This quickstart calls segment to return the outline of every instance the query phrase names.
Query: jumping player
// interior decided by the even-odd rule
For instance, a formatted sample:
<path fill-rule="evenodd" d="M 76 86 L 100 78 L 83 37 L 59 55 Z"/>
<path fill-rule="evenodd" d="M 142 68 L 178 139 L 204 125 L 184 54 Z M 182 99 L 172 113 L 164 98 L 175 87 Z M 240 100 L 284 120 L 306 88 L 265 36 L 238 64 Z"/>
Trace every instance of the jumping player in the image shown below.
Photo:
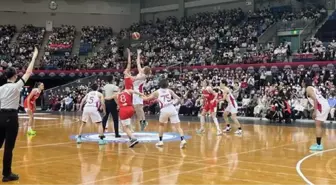
<path fill-rule="evenodd" d="M 306 94 L 310 103 L 314 106 L 314 111 L 312 117 L 315 121 L 316 129 L 316 144 L 313 144 L 310 148 L 310 150 L 315 151 L 322 151 L 323 149 L 323 145 L 321 144 L 322 134 L 322 123 L 326 121 L 327 120 L 330 109 L 330 107 L 328 101 L 322 96 L 321 92 L 312 86 L 311 87 L 311 82 L 308 80 L 302 82 L 302 86 L 306 88 Z"/>
<path fill-rule="evenodd" d="M 29 117 L 29 118 L 28 122 L 25 122 L 24 125 L 26 124 L 28 125 L 28 129 L 27 134 L 30 135 L 36 135 L 36 131 L 32 130 L 32 126 L 34 121 L 34 113 L 36 109 L 36 101 L 39 97 L 41 93 L 44 89 L 44 84 L 40 82 L 38 83 L 37 84 L 37 88 L 34 88 L 29 94 L 24 101 L 24 106 L 25 110 L 27 113 Z"/>
<path fill-rule="evenodd" d="M 125 89 L 129 89 L 133 90 L 133 81 L 137 79 L 133 77 L 132 78 L 131 71 L 131 54 L 130 49 L 127 48 L 128 56 L 128 60 L 126 68 L 124 72 L 124 87 Z"/>
<path fill-rule="evenodd" d="M 180 101 L 180 97 L 177 96 L 173 91 L 168 88 L 168 82 L 166 79 L 162 79 L 159 83 L 159 85 L 160 89 L 157 90 L 147 97 L 142 98 L 146 101 L 148 100 L 157 99 L 158 101 L 160 106 L 159 127 L 159 141 L 156 145 L 156 146 L 161 147 L 163 146 L 163 142 L 162 140 L 163 136 L 164 124 L 168 123 L 169 119 L 171 123 L 179 133 L 181 137 L 180 149 L 185 147 L 187 143 L 185 139 L 184 138 L 184 133 L 180 125 L 180 121 L 177 110 L 176 109 L 174 105 L 174 99 L 177 105 Z"/>
<path fill-rule="evenodd" d="M 216 93 L 209 85 L 208 87 L 207 81 L 205 81 L 203 82 L 203 86 L 202 95 L 204 100 L 203 101 L 203 107 L 200 118 L 201 128 L 196 132 L 199 134 L 204 133 L 204 131 L 205 117 L 207 113 L 211 113 L 210 114 L 216 126 L 217 130 L 217 135 L 221 135 L 222 133 L 221 129 L 220 129 L 218 120 L 216 114 L 217 114 L 216 110 L 218 102 L 218 93 Z"/>
<path fill-rule="evenodd" d="M 99 138 L 99 145 L 103 145 L 106 144 L 103 127 L 101 126 L 102 120 L 102 118 L 99 112 L 99 106 L 103 111 L 104 116 L 106 113 L 106 108 L 104 102 L 104 97 L 102 93 L 98 92 L 98 85 L 93 83 L 91 87 L 92 91 L 87 94 L 81 101 L 80 110 L 82 110 L 84 103 L 85 105 L 83 110 L 82 119 L 82 123 L 80 127 L 78 136 L 77 137 L 77 143 L 79 144 L 82 142 L 81 137 L 83 127 L 87 122 L 91 121 L 92 123 L 96 123 L 96 126 L 98 126 Z"/>
<path fill-rule="evenodd" d="M 137 143 L 138 145 L 138 141 L 134 136 L 130 128 L 131 124 L 131 119 L 134 114 L 133 100 L 132 95 L 136 94 L 140 96 L 143 96 L 143 94 L 133 91 L 135 90 L 129 89 L 125 89 L 125 90 L 115 95 L 113 98 L 117 100 L 117 103 L 119 107 L 119 117 L 123 127 L 123 129 L 126 133 L 128 136 L 130 140 L 130 148 L 134 147 Z"/>
<path fill-rule="evenodd" d="M 139 93 L 143 93 L 143 89 L 146 82 L 147 77 L 151 74 L 151 70 L 147 65 L 143 68 L 141 67 L 141 63 L 140 59 L 141 55 L 141 50 L 137 50 L 137 66 L 138 72 L 137 76 L 133 77 L 132 77 L 130 73 L 131 65 L 130 66 L 131 60 L 131 54 L 129 48 L 128 51 L 128 64 L 126 70 L 124 71 L 125 79 L 125 87 L 126 85 L 130 87 L 132 86 L 128 83 L 131 81 L 133 82 L 133 87 L 132 85 L 133 90 Z M 148 124 L 146 120 L 145 119 L 145 114 L 143 108 L 143 99 L 139 95 L 135 94 L 133 96 L 133 104 L 135 109 L 136 115 L 138 120 L 140 120 L 141 131 L 142 131 L 146 128 Z"/>
<path fill-rule="evenodd" d="M 220 89 L 223 93 L 223 98 L 228 104 L 224 111 L 224 114 L 223 114 L 225 122 L 227 123 L 226 130 L 225 128 L 224 132 L 229 132 L 231 131 L 231 127 L 229 122 L 228 115 L 231 114 L 231 118 L 236 125 L 238 126 L 238 130 L 234 133 L 239 135 L 243 134 L 242 133 L 241 125 L 237 118 L 238 109 L 238 105 L 234 97 L 231 92 L 231 91 L 227 86 L 227 82 L 224 80 L 222 80 L 222 83 Z"/>

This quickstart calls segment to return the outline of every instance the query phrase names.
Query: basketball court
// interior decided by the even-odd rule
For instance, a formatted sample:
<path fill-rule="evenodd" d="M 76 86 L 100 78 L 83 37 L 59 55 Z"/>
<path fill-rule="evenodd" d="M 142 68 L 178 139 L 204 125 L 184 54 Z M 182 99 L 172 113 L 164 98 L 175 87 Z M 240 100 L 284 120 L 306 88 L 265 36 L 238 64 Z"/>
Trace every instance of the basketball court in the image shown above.
<path fill-rule="evenodd" d="M 221 136 L 216 136 L 216 130 L 214 125 L 208 124 L 206 134 L 198 135 L 194 132 L 199 126 L 197 118 L 189 119 L 183 118 L 182 126 L 185 131 L 188 144 L 186 149 L 180 150 L 179 145 L 180 137 L 171 130 L 169 124 L 166 129 L 170 131 L 164 137 L 165 146 L 161 148 L 154 147 L 158 137 L 157 131 L 158 127 L 156 119 L 149 120 L 149 126 L 146 132 L 136 132 L 136 136 L 140 139 L 141 143 L 132 149 L 128 149 L 127 139 L 125 135 L 120 139 L 115 139 L 112 132 L 107 134 L 108 144 L 100 147 L 96 141 L 97 137 L 95 126 L 88 124 L 85 129 L 84 143 L 77 145 L 74 138 L 79 128 L 79 116 L 75 114 L 60 115 L 44 113 L 40 114 L 37 113 L 35 122 L 36 136 L 30 137 L 24 134 L 24 130 L 21 126 L 14 154 L 13 171 L 20 175 L 20 181 L 14 184 L 336 184 L 336 131 L 329 124 L 323 139 L 325 151 L 316 153 L 309 153 L 309 146 L 315 142 L 313 125 L 308 123 L 293 126 L 287 125 L 272 125 L 258 120 L 252 121 L 242 120 L 244 132 L 242 137 L 236 136 L 232 133 Z M 22 124 L 26 116 L 20 114 L 20 123 Z"/>

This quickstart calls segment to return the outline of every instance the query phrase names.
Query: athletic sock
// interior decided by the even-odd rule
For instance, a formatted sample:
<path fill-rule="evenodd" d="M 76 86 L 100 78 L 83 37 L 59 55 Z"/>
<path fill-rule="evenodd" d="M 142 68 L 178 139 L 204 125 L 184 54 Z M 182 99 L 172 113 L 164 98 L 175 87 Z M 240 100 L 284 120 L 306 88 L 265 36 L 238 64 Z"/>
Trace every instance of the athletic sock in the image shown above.
<path fill-rule="evenodd" d="M 184 136 L 181 136 L 181 141 L 184 140 Z"/>
<path fill-rule="evenodd" d="M 203 116 L 200 117 L 201 129 L 204 129 L 205 117 Z"/>
<path fill-rule="evenodd" d="M 159 136 L 159 141 L 162 141 L 162 136 Z"/>
<path fill-rule="evenodd" d="M 238 130 L 241 130 L 241 127 L 239 127 Z"/>
<path fill-rule="evenodd" d="M 213 120 L 216 126 L 217 130 L 220 130 L 219 123 L 217 117 L 213 117 Z"/>
<path fill-rule="evenodd" d="M 31 126 L 28 126 L 28 131 L 31 131 L 32 130 Z"/>
<path fill-rule="evenodd" d="M 321 137 L 317 137 L 316 140 L 318 145 L 321 145 Z"/>
<path fill-rule="evenodd" d="M 227 124 L 227 127 L 230 127 L 230 124 Z"/>

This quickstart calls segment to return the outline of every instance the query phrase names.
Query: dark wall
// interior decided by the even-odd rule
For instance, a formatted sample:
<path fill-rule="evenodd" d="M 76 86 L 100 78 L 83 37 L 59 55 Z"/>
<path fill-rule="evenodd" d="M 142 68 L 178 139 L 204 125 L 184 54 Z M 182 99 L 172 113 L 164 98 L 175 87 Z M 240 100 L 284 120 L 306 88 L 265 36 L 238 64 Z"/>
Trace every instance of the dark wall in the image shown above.
<path fill-rule="evenodd" d="M 28 80 L 28 83 L 27 81 L 26 86 L 28 86 L 33 87 L 37 82 L 41 82 L 44 83 L 45 89 L 47 89 L 62 85 L 69 83 L 77 79 L 66 78 L 52 79 L 33 79 L 35 78 Z"/>
<path fill-rule="evenodd" d="M 77 78 L 43 78 L 36 78 L 32 77 L 34 78 L 29 79 L 27 83 L 24 85 L 32 87 L 38 82 L 40 82 L 44 83 L 45 87 L 45 89 L 47 89 L 58 86 L 66 84 L 76 80 Z M 6 83 L 6 79 L 4 79 L 1 75 L 0 80 L 0 86 Z"/>

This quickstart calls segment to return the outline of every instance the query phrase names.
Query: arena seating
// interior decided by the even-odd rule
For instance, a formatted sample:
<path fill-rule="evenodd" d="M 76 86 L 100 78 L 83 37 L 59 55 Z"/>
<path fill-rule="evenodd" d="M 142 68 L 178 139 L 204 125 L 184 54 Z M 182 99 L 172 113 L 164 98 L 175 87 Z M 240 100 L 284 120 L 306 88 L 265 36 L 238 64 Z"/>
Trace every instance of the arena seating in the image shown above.
<path fill-rule="evenodd" d="M 292 59 L 302 58 L 307 55 L 296 55 L 292 58 L 289 46 L 285 43 L 279 46 L 268 45 L 266 46 L 257 46 L 257 39 L 265 30 L 275 23 L 280 21 L 287 22 L 292 20 L 311 19 L 318 17 L 320 9 L 304 9 L 299 12 L 294 12 L 286 6 L 268 9 L 257 10 L 253 13 L 245 13 L 240 9 L 222 10 L 224 11 L 199 13 L 179 20 L 173 17 L 169 17 L 163 20 L 158 20 L 154 22 L 145 22 L 134 24 L 128 28 L 121 31 L 119 35 L 113 38 L 113 44 L 109 43 L 103 49 L 99 51 L 91 57 L 77 62 L 78 58 L 70 56 L 76 31 L 74 26 L 63 26 L 59 28 L 54 28 L 53 33 L 49 36 L 49 40 L 45 51 L 49 52 L 42 64 L 41 69 L 74 69 L 79 67 L 72 65 L 64 65 L 63 59 L 59 57 L 53 60 L 53 56 L 65 56 L 65 61 L 77 61 L 72 64 L 77 64 L 84 69 L 123 68 L 126 60 L 123 51 L 127 44 L 123 42 L 129 38 L 130 33 L 135 31 L 140 32 L 142 40 L 134 41 L 135 47 L 143 49 L 143 59 L 144 65 L 149 65 L 153 67 L 183 65 L 187 66 L 200 65 L 223 65 L 235 63 L 242 63 L 249 64 L 253 63 L 274 62 L 292 61 Z M 113 34 L 111 28 L 97 27 L 83 27 L 79 55 L 86 55 L 99 43 Z"/>
<path fill-rule="evenodd" d="M 9 52 L 9 45 L 11 40 L 16 32 L 16 27 L 12 25 L 0 25 L 0 52 L 1 58 L 4 58 Z"/>
<path fill-rule="evenodd" d="M 44 37 L 45 31 L 45 29 L 40 27 L 35 27 L 32 25 L 25 25 L 20 31 L 20 32 L 15 43 L 11 46 L 11 50 L 9 55 L 11 59 L 7 60 L 7 62 L 12 64 L 11 65 L 21 69 L 26 67 L 30 61 L 32 56 L 32 52 L 33 52 L 35 46 L 40 46 L 42 45 L 42 41 Z"/>
<path fill-rule="evenodd" d="M 71 53 L 72 48 L 76 32 L 76 30 L 74 26 L 63 25 L 62 27 L 56 28 L 53 29 L 53 33 L 49 36 L 49 41 L 46 47 L 46 51 L 48 51 L 51 55 L 55 55 L 64 56 L 66 52 Z"/>
<path fill-rule="evenodd" d="M 258 10 L 254 13 L 244 13 L 239 9 L 226 10 L 213 13 L 201 13 L 179 20 L 173 17 L 169 17 L 164 20 L 158 20 L 155 22 L 145 22 L 133 25 L 129 28 L 122 31 L 120 37 L 128 37 L 129 34 L 135 31 L 140 32 L 142 40 L 136 42 L 137 47 L 141 47 L 143 51 L 145 65 L 156 66 L 169 66 L 178 65 L 183 62 L 183 65 L 208 65 L 238 63 L 254 63 L 284 61 L 289 61 L 291 53 L 287 51 L 287 45 L 276 47 L 257 46 L 257 39 L 268 27 L 277 22 L 282 21 L 288 21 L 300 19 L 312 19 L 318 16 L 320 9 L 305 9 L 300 12 L 293 12 L 286 6 L 265 10 Z M 107 50 L 107 52 L 102 52 L 101 56 L 94 57 L 90 63 L 96 63 L 95 69 L 100 66 L 114 66 L 117 64 L 111 64 L 111 61 L 118 63 L 126 61 L 122 54 L 114 51 Z M 97 60 L 97 58 L 104 59 L 112 57 L 110 64 L 101 65 L 97 64 L 106 60 Z M 276 52 L 277 48 L 286 52 Z"/>
<path fill-rule="evenodd" d="M 105 39 L 113 35 L 113 33 L 112 28 L 100 27 L 101 26 L 96 27 L 92 26 L 87 26 L 89 27 L 83 27 L 82 30 L 81 42 L 79 51 L 79 55 L 86 55 L 90 52 L 92 52 L 92 49 Z"/>
<path fill-rule="evenodd" d="M 235 70 L 223 69 L 181 71 L 176 70 L 156 72 L 154 77 L 148 80 L 144 88 L 146 94 L 150 94 L 153 90 L 157 88 L 158 80 L 163 77 L 168 79 L 171 83 L 171 87 L 177 94 L 183 98 L 180 114 L 189 115 L 198 115 L 201 104 L 200 91 L 201 82 L 206 78 L 214 86 L 220 85 L 222 78 L 226 79 L 229 85 L 233 90 L 233 94 L 239 102 L 239 113 L 243 116 L 265 116 L 269 116 L 272 110 L 271 107 L 280 102 L 286 102 L 290 104 L 292 111 L 289 115 L 285 115 L 280 118 L 271 118 L 281 122 L 286 120 L 287 123 L 298 118 L 308 118 L 310 115 L 311 107 L 307 102 L 307 100 L 302 92 L 300 84 L 302 80 L 312 79 L 314 83 L 319 87 L 326 97 L 335 98 L 335 89 L 336 79 L 333 74 L 335 66 L 331 64 L 327 66 L 313 66 L 309 68 L 300 67 L 296 70 L 292 69 L 289 65 L 282 69 L 272 68 L 269 72 L 261 68 L 257 70 L 250 69 L 244 70 L 237 68 Z M 92 83 L 97 83 L 101 89 L 105 85 L 104 76 L 93 76 L 83 80 L 82 79 L 80 85 L 76 82 L 46 92 L 50 101 L 48 105 L 50 111 L 78 111 L 79 104 L 81 99 Z M 149 114 L 157 114 L 156 106 L 155 102 L 146 102 L 146 112 Z M 72 104 L 71 108 L 65 109 L 64 98 L 72 97 Z M 114 73 L 115 79 L 119 79 L 122 83 L 122 78 L 119 73 Z M 218 108 L 219 112 L 222 110 L 224 101 Z M 303 111 L 297 107 L 304 107 Z"/>

